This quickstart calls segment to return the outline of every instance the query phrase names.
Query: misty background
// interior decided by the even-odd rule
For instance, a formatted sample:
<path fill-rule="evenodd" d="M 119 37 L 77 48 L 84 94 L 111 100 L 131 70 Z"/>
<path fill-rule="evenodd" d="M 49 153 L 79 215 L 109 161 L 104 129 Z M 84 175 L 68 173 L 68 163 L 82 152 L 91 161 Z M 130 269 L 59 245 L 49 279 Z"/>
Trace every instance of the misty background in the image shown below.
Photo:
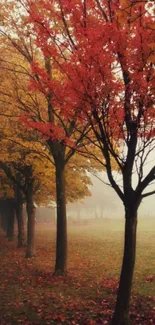
<path fill-rule="evenodd" d="M 99 219 L 118 218 L 123 220 L 124 216 L 124 207 L 122 202 L 114 190 L 109 184 L 106 172 L 102 172 L 95 175 L 91 173 L 87 173 L 91 179 L 92 185 L 88 187 L 92 195 L 74 203 L 67 203 L 67 216 L 69 221 L 81 220 L 94 219 Z M 140 205 L 138 212 L 138 217 L 146 219 L 155 217 L 155 194 L 143 199 Z M 36 216 L 38 221 L 53 222 L 56 218 L 56 204 L 52 202 L 48 207 L 37 207 Z M 155 148 L 149 154 L 148 158 L 144 167 L 144 178 L 150 170 L 154 166 L 155 158 Z M 121 175 L 117 172 L 114 171 L 115 175 L 115 179 L 120 187 L 122 183 Z M 135 187 L 137 183 L 137 173 L 135 169 L 132 179 L 133 183 L 133 187 Z M 145 192 L 149 192 L 155 188 L 155 183 L 152 183 L 146 190 Z"/>
<path fill-rule="evenodd" d="M 123 204 L 112 187 L 105 184 L 99 179 L 101 179 L 106 182 L 107 180 L 106 173 L 102 172 L 96 176 L 90 175 L 93 185 L 89 187 L 92 194 L 90 197 L 85 198 L 78 202 L 72 203 L 67 204 L 67 211 L 69 216 L 80 218 L 124 218 L 124 209 Z M 139 209 L 139 214 L 138 212 L 139 217 L 153 217 L 155 214 L 154 209 L 155 195 L 151 196 L 143 199 Z"/>

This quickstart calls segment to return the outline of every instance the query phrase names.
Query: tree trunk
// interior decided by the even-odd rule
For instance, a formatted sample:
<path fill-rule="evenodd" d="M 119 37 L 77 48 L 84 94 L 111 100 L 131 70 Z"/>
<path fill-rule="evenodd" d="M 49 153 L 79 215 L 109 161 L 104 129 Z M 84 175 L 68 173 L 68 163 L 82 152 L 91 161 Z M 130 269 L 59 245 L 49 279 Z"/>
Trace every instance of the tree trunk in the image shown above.
<path fill-rule="evenodd" d="M 30 188 L 26 196 L 26 206 L 28 219 L 27 222 L 27 241 L 26 258 L 34 257 L 36 255 L 35 240 L 35 215 L 36 209 L 33 203 L 33 198 L 32 189 Z"/>
<path fill-rule="evenodd" d="M 16 215 L 18 227 L 18 248 L 24 247 L 25 245 L 25 230 L 23 209 L 23 203 L 21 201 L 17 201 L 19 202 L 16 202 Z"/>
<path fill-rule="evenodd" d="M 64 164 L 57 160 L 56 165 L 56 191 L 57 211 L 57 227 L 56 248 L 56 259 L 55 270 L 54 274 L 56 275 L 60 275 L 64 274 L 67 270 L 67 227 L 66 208 L 65 187 L 65 169 Z"/>
<path fill-rule="evenodd" d="M 129 308 L 131 293 L 133 275 L 134 269 L 136 250 L 136 240 L 137 218 L 137 210 L 138 210 L 137 206 L 133 208 L 132 203 L 131 206 L 126 209 L 125 222 L 125 234 L 124 253 L 121 273 L 118 292 L 116 306 L 115 305 L 115 310 L 112 321 L 112 325 L 129 325 L 130 323 L 129 312 Z"/>
<path fill-rule="evenodd" d="M 25 245 L 25 220 L 23 210 L 23 204 L 24 200 L 23 198 L 23 194 L 19 186 L 17 184 L 14 186 L 14 190 L 16 202 L 15 209 L 16 207 L 16 214 L 18 229 L 18 246 L 16 247 L 24 247 Z M 21 173 L 17 173 L 16 175 L 16 179 L 20 185 L 22 182 L 22 177 Z"/>
<path fill-rule="evenodd" d="M 7 225 L 7 229 L 6 234 L 9 241 L 12 241 L 14 237 L 14 223 L 15 211 L 13 206 L 10 202 L 10 206 L 8 206 L 7 213 L 7 221 L 8 221 Z M 9 205 L 9 202 L 8 203 Z"/>
<path fill-rule="evenodd" d="M 8 231 L 7 230 L 7 226 L 8 222 L 8 219 L 7 221 L 8 217 L 5 213 L 4 215 L 4 210 L 1 214 L 1 227 L 4 232 Z"/>
<path fill-rule="evenodd" d="M 0 200 L 0 205 L 1 221 L 1 227 L 4 232 L 8 231 L 7 230 L 8 220 L 8 215 L 7 210 L 8 204 L 7 204 L 5 199 L 1 199 L 3 200 Z"/>

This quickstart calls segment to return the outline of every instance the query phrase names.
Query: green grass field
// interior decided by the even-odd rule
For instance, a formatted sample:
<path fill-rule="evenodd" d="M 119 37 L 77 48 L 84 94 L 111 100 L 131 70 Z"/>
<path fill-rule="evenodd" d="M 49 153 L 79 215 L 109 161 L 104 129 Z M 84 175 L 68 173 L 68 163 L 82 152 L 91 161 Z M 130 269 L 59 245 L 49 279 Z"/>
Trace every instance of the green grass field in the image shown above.
<path fill-rule="evenodd" d="M 37 225 L 36 237 L 37 247 L 37 257 L 32 259 L 24 259 L 25 250 L 16 248 L 16 241 L 12 243 L 8 242 L 3 233 L 0 233 L 0 243 L 1 247 L 0 254 L 0 325 L 14 325 L 18 324 L 27 325 L 38 325 L 67 324 L 80 325 L 110 324 L 110 321 L 114 307 L 121 264 L 123 249 L 123 235 L 124 225 L 123 220 L 90 221 L 89 224 L 69 225 L 68 230 L 68 273 L 66 277 L 53 277 L 52 273 L 54 269 L 55 249 L 55 228 L 51 225 Z M 133 325 L 140 324 L 144 325 L 155 324 L 155 220 L 150 219 L 146 220 L 141 219 L 138 224 L 137 253 L 131 304 L 131 317 Z"/>

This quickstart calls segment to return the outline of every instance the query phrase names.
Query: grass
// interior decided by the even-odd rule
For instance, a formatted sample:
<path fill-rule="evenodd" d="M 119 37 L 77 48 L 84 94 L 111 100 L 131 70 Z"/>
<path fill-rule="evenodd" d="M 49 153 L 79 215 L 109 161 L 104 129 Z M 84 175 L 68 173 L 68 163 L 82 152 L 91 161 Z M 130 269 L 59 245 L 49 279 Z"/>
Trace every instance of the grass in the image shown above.
<path fill-rule="evenodd" d="M 1 265 L 0 272 L 0 325 L 14 325 L 18 324 L 29 325 L 37 325 L 68 324 L 79 325 L 110 324 L 110 320 L 114 307 L 121 264 L 123 249 L 123 233 L 124 225 L 123 221 L 115 220 L 110 220 L 106 221 L 91 221 L 85 225 L 69 225 L 68 230 L 68 275 L 65 277 L 53 277 L 52 273 L 54 269 L 55 249 L 55 228 L 51 225 L 38 225 L 36 233 L 37 251 L 37 257 L 32 259 L 24 259 L 25 249 L 16 249 L 16 242 L 11 243 L 5 238 L 4 233 L 0 233 L 0 243 L 1 247 L 0 256 Z M 155 238 L 155 221 L 150 219 L 146 220 L 139 220 L 137 242 L 137 256 L 134 277 L 131 307 L 131 317 L 133 325 L 140 324 L 144 325 L 155 324 L 155 310 L 154 306 L 155 298 L 155 260 L 154 256 Z"/>

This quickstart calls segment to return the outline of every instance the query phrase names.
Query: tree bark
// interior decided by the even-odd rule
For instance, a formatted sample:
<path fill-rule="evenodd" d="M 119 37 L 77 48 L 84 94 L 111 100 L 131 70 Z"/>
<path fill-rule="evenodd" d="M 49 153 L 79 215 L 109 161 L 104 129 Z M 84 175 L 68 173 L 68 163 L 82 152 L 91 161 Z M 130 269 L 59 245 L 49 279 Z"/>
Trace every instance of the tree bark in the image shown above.
<path fill-rule="evenodd" d="M 6 234 L 9 241 L 12 241 L 14 237 L 14 230 L 15 210 L 13 200 L 8 200 L 8 206 L 6 210 L 7 216 L 7 227 Z"/>
<path fill-rule="evenodd" d="M 2 212 L 1 210 L 1 227 L 4 232 L 8 231 L 7 230 L 8 217 L 4 212 L 4 208 Z"/>
<path fill-rule="evenodd" d="M 26 253 L 25 257 L 28 258 L 36 256 L 35 239 L 35 210 L 36 210 L 33 204 L 33 203 L 28 202 L 30 203 L 27 203 L 27 214 L 28 218 L 27 223 L 27 246 Z"/>
<path fill-rule="evenodd" d="M 25 245 L 25 220 L 23 210 L 23 204 L 24 200 L 23 197 L 23 193 L 20 188 L 19 185 L 16 184 L 14 187 L 15 198 L 16 202 L 15 208 L 16 210 L 16 214 L 18 229 L 18 244 L 17 246 L 18 248 L 26 246 Z M 22 182 L 22 177 L 21 173 L 17 173 L 16 175 L 16 179 L 19 184 L 23 183 Z"/>
<path fill-rule="evenodd" d="M 138 210 L 137 206 L 133 207 L 131 202 L 131 206 L 130 206 L 126 208 L 125 223 L 125 234 L 124 251 L 122 267 L 117 297 L 117 303 L 116 301 L 115 311 L 112 320 L 112 325 L 129 325 L 130 323 L 129 312 L 129 307 L 131 294 L 132 282 L 134 270 L 136 250 L 136 241 L 137 219 L 137 210 Z"/>
<path fill-rule="evenodd" d="M 60 163 L 60 161 L 56 161 L 56 191 L 57 211 L 57 226 L 56 247 L 56 257 L 55 270 L 54 274 L 57 275 L 63 275 L 67 270 L 67 228 L 66 207 L 65 186 L 65 167 L 63 163 Z"/>
<path fill-rule="evenodd" d="M 25 245 L 25 229 L 24 220 L 23 207 L 23 203 L 21 201 L 17 201 L 16 204 L 16 215 L 18 227 L 18 248 L 24 247 Z"/>
<path fill-rule="evenodd" d="M 27 243 L 26 256 L 24 257 L 28 258 L 36 256 L 35 237 L 35 215 L 36 209 L 33 202 L 33 179 L 30 178 L 28 183 L 28 187 L 26 195 L 26 207 L 28 220 L 27 221 Z"/>

